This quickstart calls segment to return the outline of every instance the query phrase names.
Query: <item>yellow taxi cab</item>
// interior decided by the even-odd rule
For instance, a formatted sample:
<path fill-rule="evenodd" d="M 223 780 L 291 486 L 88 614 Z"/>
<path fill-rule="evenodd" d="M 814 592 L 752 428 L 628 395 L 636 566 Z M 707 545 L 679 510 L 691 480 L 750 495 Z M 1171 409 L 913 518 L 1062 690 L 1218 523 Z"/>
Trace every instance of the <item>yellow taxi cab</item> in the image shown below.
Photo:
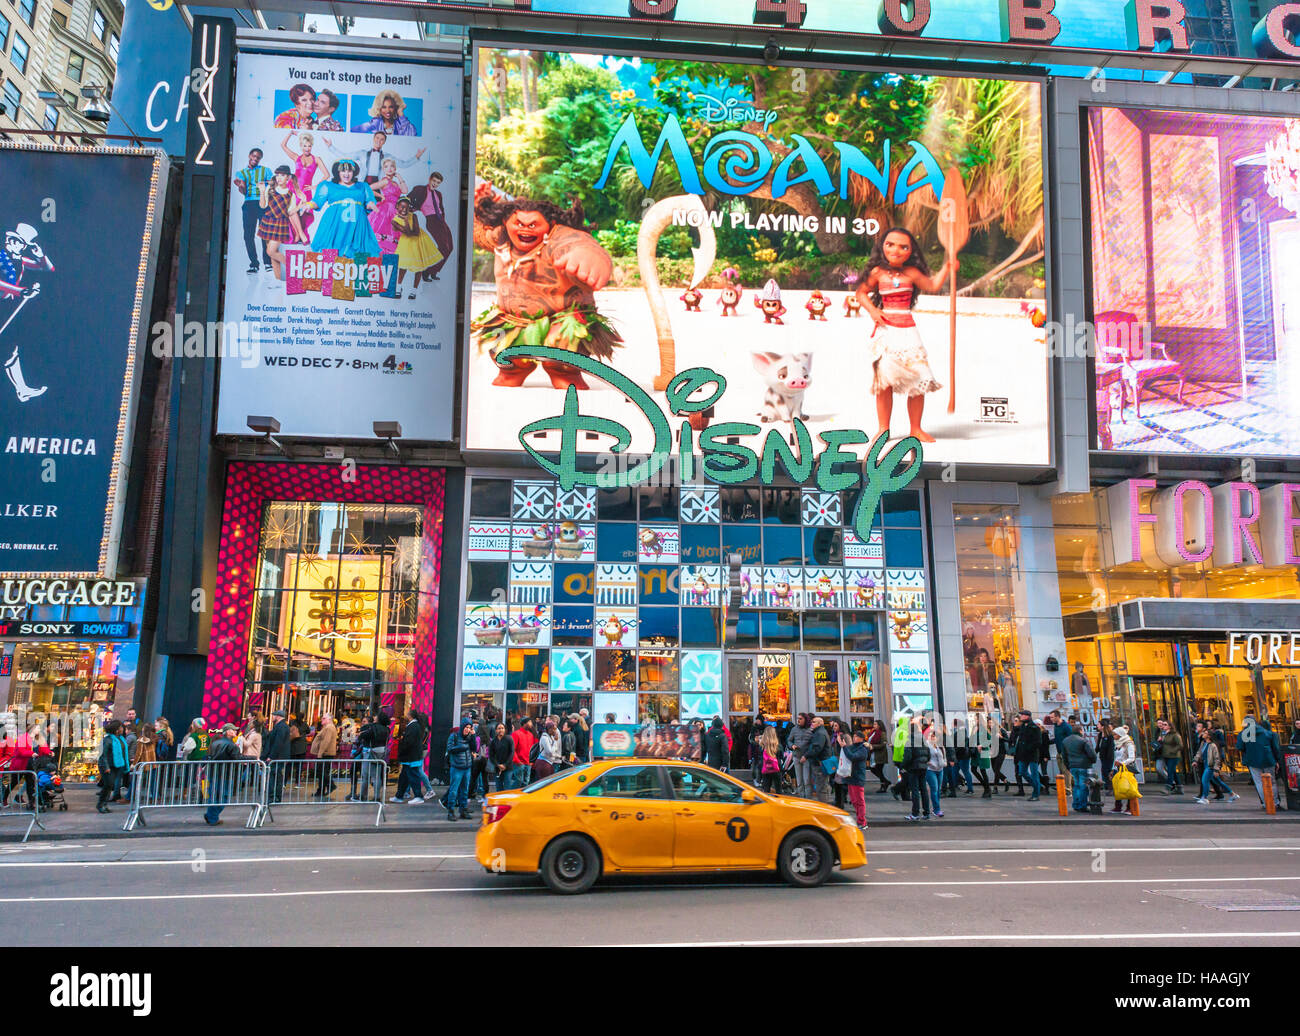
<path fill-rule="evenodd" d="M 764 793 L 698 762 L 644 759 L 607 759 L 556 773 L 523 789 L 489 794 L 476 840 L 476 859 L 489 873 L 539 873 L 551 891 L 569 894 L 586 892 L 602 874 L 776 870 L 785 881 L 797 887 L 817 887 L 827 880 L 836 862 L 844 870 L 866 866 L 864 835 L 850 814 L 818 801 Z"/>

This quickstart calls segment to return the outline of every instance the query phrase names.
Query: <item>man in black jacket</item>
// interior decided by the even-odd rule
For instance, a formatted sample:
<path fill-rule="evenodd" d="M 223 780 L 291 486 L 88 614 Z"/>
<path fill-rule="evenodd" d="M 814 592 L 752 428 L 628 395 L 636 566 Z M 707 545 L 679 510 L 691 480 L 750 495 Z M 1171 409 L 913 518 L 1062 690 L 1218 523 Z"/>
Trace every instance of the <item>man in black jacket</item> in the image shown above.
<path fill-rule="evenodd" d="M 1018 773 L 1022 773 L 1030 785 L 1031 791 L 1030 802 L 1040 798 L 1040 757 L 1043 745 L 1043 732 L 1033 720 L 1028 710 L 1021 710 L 1019 717 L 1018 736 L 1016 741 L 1014 759 Z M 1023 789 L 1016 793 L 1023 797 Z"/>
<path fill-rule="evenodd" d="M 930 749 L 925 741 L 920 719 L 914 717 L 909 728 L 900 769 L 907 774 L 911 795 L 911 804 L 912 812 L 908 815 L 907 820 L 931 819 L 931 808 L 926 774 L 930 758 Z"/>
<path fill-rule="evenodd" d="M 727 770 L 729 761 L 729 753 L 726 735 L 721 718 L 715 716 L 710 727 L 705 733 L 703 740 L 703 746 L 706 765 L 721 771 Z"/>
<path fill-rule="evenodd" d="M 236 766 L 243 757 L 233 740 L 237 733 L 237 728 L 228 722 L 210 742 L 207 757 L 209 803 L 223 802 L 235 787 Z M 224 806 L 212 804 L 205 810 L 204 819 L 209 826 L 221 825 L 220 815 Z"/>
<path fill-rule="evenodd" d="M 291 735 L 285 712 L 281 709 L 272 713 L 273 726 L 263 741 L 262 759 L 271 765 L 271 782 L 269 798 L 270 803 L 277 803 L 281 800 L 284 782 L 284 766 L 274 766 L 275 761 L 289 759 Z"/>

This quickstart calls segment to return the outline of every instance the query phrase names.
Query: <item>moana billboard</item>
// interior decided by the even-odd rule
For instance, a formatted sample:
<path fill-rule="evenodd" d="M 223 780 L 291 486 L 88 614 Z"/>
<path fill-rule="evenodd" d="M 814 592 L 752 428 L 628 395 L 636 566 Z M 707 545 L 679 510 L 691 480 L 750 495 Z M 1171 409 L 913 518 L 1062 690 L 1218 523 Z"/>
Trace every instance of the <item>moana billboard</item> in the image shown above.
<path fill-rule="evenodd" d="M 666 452 L 663 427 L 647 413 L 647 401 L 686 421 L 702 450 L 730 448 L 733 474 L 783 447 L 792 476 L 826 444 L 860 459 L 915 440 L 931 461 L 1047 466 L 1050 455 L 1040 84 L 1032 82 L 482 48 L 476 54 L 474 246 L 471 262 L 465 442 L 467 450 L 578 454 Z"/>

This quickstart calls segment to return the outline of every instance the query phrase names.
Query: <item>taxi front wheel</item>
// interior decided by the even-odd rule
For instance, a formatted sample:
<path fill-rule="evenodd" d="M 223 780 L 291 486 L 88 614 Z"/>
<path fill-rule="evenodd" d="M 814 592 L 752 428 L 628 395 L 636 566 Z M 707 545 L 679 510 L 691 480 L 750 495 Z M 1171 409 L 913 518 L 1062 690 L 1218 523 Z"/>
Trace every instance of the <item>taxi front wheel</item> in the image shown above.
<path fill-rule="evenodd" d="M 542 855 L 540 867 L 542 878 L 551 891 L 562 894 L 578 894 L 587 892 L 600 875 L 600 861 L 597 851 L 590 841 L 578 835 L 564 835 L 551 842 Z"/>
<path fill-rule="evenodd" d="M 826 836 L 818 831 L 805 829 L 793 832 L 784 839 L 779 849 L 777 863 L 780 876 L 789 884 L 797 887 L 808 888 L 820 886 L 828 880 L 834 865 L 834 854 L 832 845 Z"/>

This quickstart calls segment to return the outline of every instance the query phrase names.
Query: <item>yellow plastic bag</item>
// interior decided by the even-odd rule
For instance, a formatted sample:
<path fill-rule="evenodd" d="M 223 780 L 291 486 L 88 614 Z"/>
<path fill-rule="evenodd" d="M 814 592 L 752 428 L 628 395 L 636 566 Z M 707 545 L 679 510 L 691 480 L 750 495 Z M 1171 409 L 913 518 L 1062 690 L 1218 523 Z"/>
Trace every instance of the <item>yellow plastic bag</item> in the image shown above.
<path fill-rule="evenodd" d="M 1112 785 L 1114 796 L 1117 801 L 1140 799 L 1141 795 L 1135 775 L 1124 764 L 1112 777 Z"/>

